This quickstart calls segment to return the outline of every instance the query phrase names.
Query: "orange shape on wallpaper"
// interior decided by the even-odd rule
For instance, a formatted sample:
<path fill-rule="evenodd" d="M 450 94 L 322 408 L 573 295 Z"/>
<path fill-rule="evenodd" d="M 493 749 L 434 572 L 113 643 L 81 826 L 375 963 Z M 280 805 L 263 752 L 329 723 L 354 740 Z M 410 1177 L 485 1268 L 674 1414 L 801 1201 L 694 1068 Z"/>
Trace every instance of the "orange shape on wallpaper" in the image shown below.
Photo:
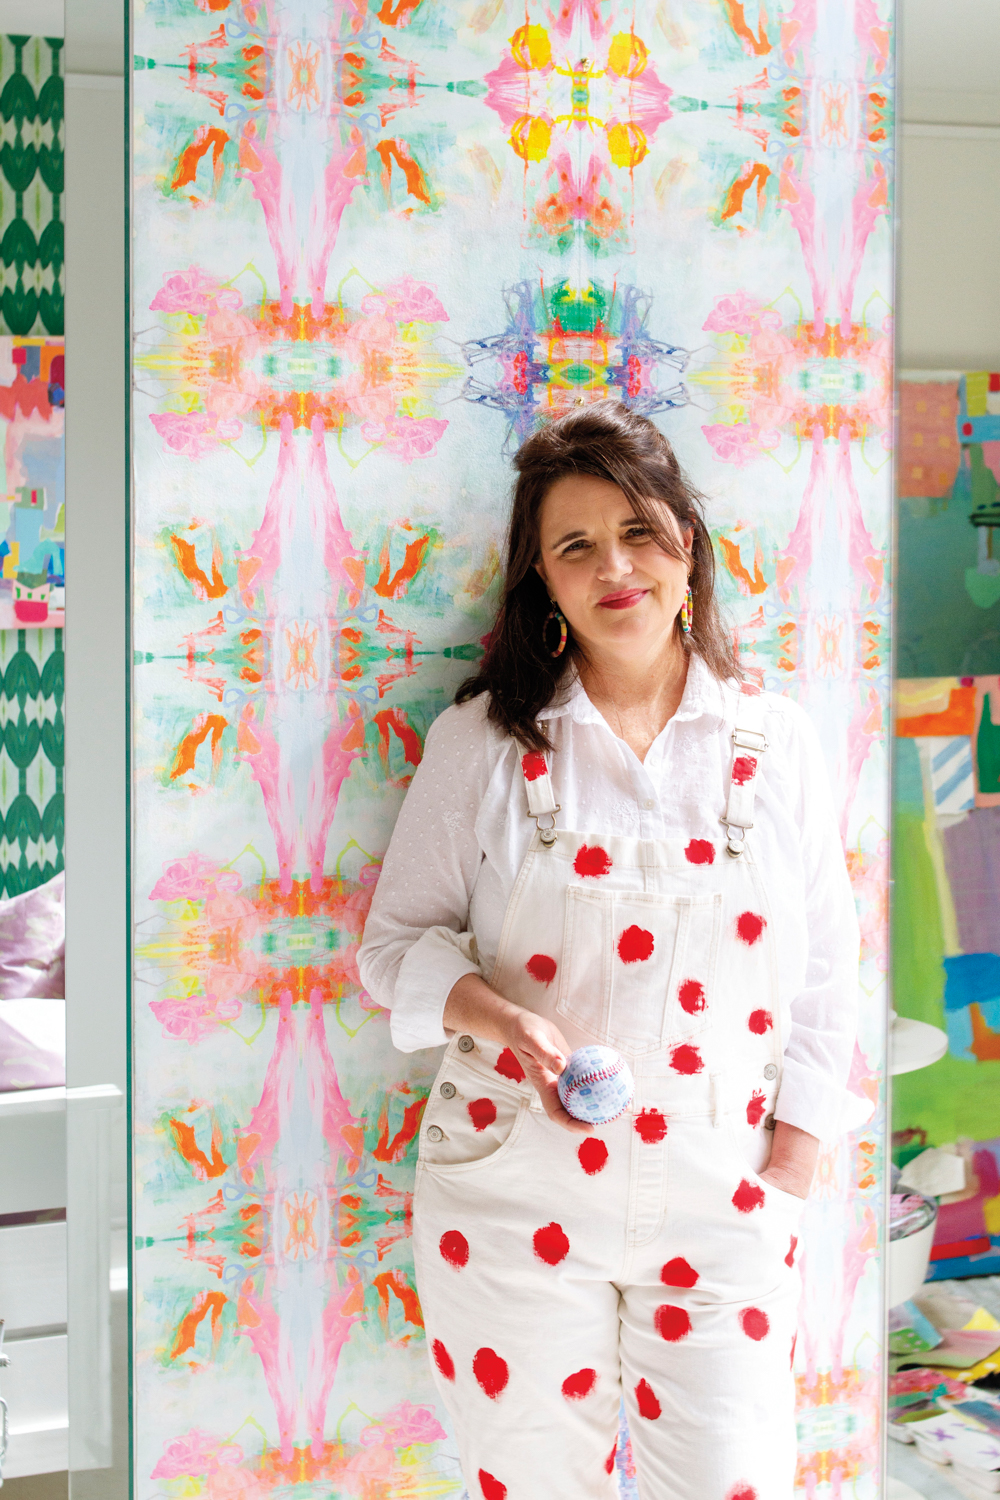
<path fill-rule="evenodd" d="M 169 541 L 174 550 L 177 564 L 183 576 L 192 583 L 195 597 L 201 600 L 217 599 L 225 595 L 229 588 L 222 575 L 222 552 L 217 543 L 213 542 L 211 580 L 198 564 L 194 545 L 178 535 L 171 535 Z"/>
<path fill-rule="evenodd" d="M 228 722 L 224 716 L 218 715 L 200 714 L 196 718 L 191 732 L 184 736 L 177 748 L 169 776 L 172 781 L 194 770 L 197 750 L 211 734 L 211 752 L 213 773 L 217 772 L 221 764 L 222 751 L 221 744 L 222 735 L 228 727 Z"/>
<path fill-rule="evenodd" d="M 400 1304 L 403 1320 L 414 1328 L 424 1328 L 424 1322 L 418 1297 L 403 1271 L 394 1270 L 381 1273 L 372 1279 L 379 1298 L 378 1314 L 385 1334 L 389 1337 L 390 1295 L 396 1296 Z M 405 1332 L 402 1336 L 389 1341 L 401 1345 L 408 1343 L 412 1335 Z"/>
<path fill-rule="evenodd" d="M 747 165 L 729 188 L 724 199 L 721 214 L 722 220 L 727 220 L 742 212 L 746 193 L 756 183 L 758 209 L 763 207 L 766 183 L 772 174 L 771 170 L 766 164 L 758 162 Z"/>
<path fill-rule="evenodd" d="M 767 583 L 762 571 L 763 553 L 759 543 L 755 543 L 754 560 L 754 572 L 752 576 L 743 563 L 739 543 L 720 536 L 718 540 L 720 548 L 723 552 L 727 568 L 739 585 L 741 593 L 755 595 L 766 591 Z"/>
<path fill-rule="evenodd" d="M 372 586 L 376 594 L 389 599 L 399 599 L 405 595 L 408 584 L 420 569 L 430 542 L 430 537 L 425 535 L 406 545 L 403 562 L 390 577 L 391 560 L 389 542 L 384 545 L 379 557 L 380 573 L 379 578 Z"/>
<path fill-rule="evenodd" d="M 901 718 L 896 721 L 895 733 L 897 737 L 972 735 L 974 731 L 976 690 L 974 686 L 951 688 L 948 708 L 940 712 L 923 714 L 907 718 Z"/>
<path fill-rule="evenodd" d="M 427 1102 L 425 1097 L 415 1100 L 404 1109 L 402 1125 L 390 1140 L 388 1104 L 383 1104 L 378 1119 L 379 1138 L 371 1153 L 376 1160 L 394 1164 L 402 1160 L 408 1145 L 415 1137 L 419 1129 L 423 1112 Z"/>
<path fill-rule="evenodd" d="M 758 20 L 758 29 L 756 35 L 746 17 L 744 4 L 737 0 L 722 0 L 725 16 L 736 35 L 743 42 L 745 51 L 751 56 L 765 56 L 772 50 L 772 44 L 766 32 L 767 15 L 762 7 Z"/>
<path fill-rule="evenodd" d="M 199 163 L 204 156 L 211 151 L 213 175 L 216 187 L 220 184 L 223 171 L 223 151 L 230 138 L 227 132 L 219 128 L 212 128 L 202 125 L 197 128 L 191 143 L 181 151 L 176 163 L 171 185 L 172 190 L 195 183 Z"/>
<path fill-rule="evenodd" d="M 404 175 L 407 194 L 428 205 L 431 201 L 429 192 L 424 174 L 419 164 L 412 156 L 408 147 L 404 141 L 396 139 L 381 141 L 375 148 L 383 164 L 382 181 L 387 197 L 391 196 L 391 180 L 393 173 L 393 162 Z"/>
<path fill-rule="evenodd" d="M 191 1166 L 195 1177 L 200 1180 L 208 1180 L 223 1175 L 229 1168 L 222 1154 L 222 1132 L 218 1122 L 213 1123 L 210 1159 L 198 1145 L 193 1127 L 172 1117 L 168 1123 L 174 1135 L 177 1150 Z"/>
<path fill-rule="evenodd" d="M 213 1347 L 217 1348 L 221 1337 L 221 1316 L 228 1299 L 223 1292 L 202 1292 L 195 1296 L 191 1309 L 181 1320 L 176 1330 L 169 1357 L 175 1359 L 194 1347 L 197 1331 L 204 1318 L 209 1315 Z"/>

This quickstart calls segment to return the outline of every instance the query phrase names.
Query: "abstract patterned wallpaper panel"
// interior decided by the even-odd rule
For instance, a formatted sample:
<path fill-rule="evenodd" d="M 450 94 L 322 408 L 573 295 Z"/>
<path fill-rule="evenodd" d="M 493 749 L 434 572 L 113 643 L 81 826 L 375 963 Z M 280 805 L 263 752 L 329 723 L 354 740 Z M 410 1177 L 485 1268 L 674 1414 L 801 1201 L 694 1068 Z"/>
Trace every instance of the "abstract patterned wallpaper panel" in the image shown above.
<path fill-rule="evenodd" d="M 63 335 L 64 329 L 63 263 L 64 257 L 64 80 L 61 72 L 63 39 L 17 35 L 0 36 L 0 116 L 4 125 L 0 156 L 0 332 L 23 336 Z"/>
<path fill-rule="evenodd" d="M 12 897 L 46 882 L 64 868 L 64 809 L 63 786 L 64 748 L 64 657 L 62 629 L 0 630 L 0 824 L 0 897 Z"/>
<path fill-rule="evenodd" d="M 430 1382 L 408 1237 L 415 1137 L 436 1057 L 394 1054 L 385 1017 L 360 986 L 355 957 L 381 857 L 428 728 L 479 654 L 492 609 L 513 448 L 529 430 L 576 402 L 615 395 L 657 420 L 708 497 L 726 598 L 750 668 L 809 709 L 826 747 L 863 928 L 862 1023 L 851 1087 L 879 1098 L 886 996 L 887 687 L 891 400 L 891 7 L 886 0 L 671 1 L 570 0 L 558 10 L 493 0 L 290 0 L 135 0 L 133 33 L 134 679 L 136 1495 L 459 1496 L 456 1448 Z M 825 1151 L 809 1216 L 798 1352 L 802 1489 L 811 1496 L 875 1497 L 879 1483 L 881 1110 L 871 1126 Z M 617 1455 L 622 1494 L 634 1493 L 627 1440 Z"/>

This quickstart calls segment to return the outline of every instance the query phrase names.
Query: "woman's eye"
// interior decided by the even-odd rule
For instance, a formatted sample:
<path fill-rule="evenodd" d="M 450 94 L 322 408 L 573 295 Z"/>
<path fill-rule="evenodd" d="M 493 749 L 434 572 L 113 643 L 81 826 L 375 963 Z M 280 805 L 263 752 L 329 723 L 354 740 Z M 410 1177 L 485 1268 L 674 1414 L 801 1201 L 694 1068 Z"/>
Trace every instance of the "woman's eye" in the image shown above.
<path fill-rule="evenodd" d="M 562 555 L 565 556 L 573 552 L 584 549 L 586 545 L 585 541 L 579 540 L 568 545 L 564 550 Z"/>
<path fill-rule="evenodd" d="M 629 528 L 626 534 L 626 538 L 630 540 L 640 540 L 647 539 L 649 535 L 648 528 L 640 526 Z"/>

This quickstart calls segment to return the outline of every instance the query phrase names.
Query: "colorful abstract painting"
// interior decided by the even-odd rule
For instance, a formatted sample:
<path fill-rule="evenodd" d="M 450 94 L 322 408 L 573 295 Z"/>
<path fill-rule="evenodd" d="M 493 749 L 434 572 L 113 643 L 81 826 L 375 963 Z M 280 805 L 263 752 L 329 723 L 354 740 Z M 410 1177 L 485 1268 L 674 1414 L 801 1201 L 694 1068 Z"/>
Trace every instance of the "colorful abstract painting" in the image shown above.
<path fill-rule="evenodd" d="M 65 506 L 64 343 L 62 338 L 0 336 L 0 821 L 0 896 L 10 897 L 41 884 L 63 869 L 64 665 Z"/>
<path fill-rule="evenodd" d="M 960 1202 L 941 1206 L 935 1244 L 949 1249 L 931 1268 L 937 1276 L 994 1275 L 1000 1268 L 1000 1182 L 990 1147 L 1000 1134 L 1000 681 L 1000 559 L 995 538 L 1000 519 L 1000 372 L 970 372 L 905 378 L 900 385 L 900 479 L 898 589 L 895 773 L 893 784 L 894 880 L 893 964 L 895 1009 L 903 1016 L 937 1026 L 947 1033 L 949 1052 L 934 1065 L 896 1080 L 893 1095 L 893 1147 L 898 1164 L 927 1146 L 959 1142 L 969 1161 L 969 1182 Z"/>
<path fill-rule="evenodd" d="M 1000 907 L 1000 668 L 1000 557 L 994 535 L 1000 523 L 1000 372 L 904 376 L 900 393 L 898 577 L 896 768 L 893 807 L 896 916 L 894 938 L 895 1005 L 900 1014 L 937 1025 L 949 1033 L 949 1054 L 933 1067 L 899 1080 L 893 1094 L 897 1156 L 922 1140 L 938 1145 L 960 1138 L 992 1139 L 1000 1130 L 995 1068 L 1000 1060 L 1000 979 L 1000 933 L 993 918 Z"/>
<path fill-rule="evenodd" d="M 886 996 L 888 542 L 891 474 L 891 5 L 888 0 L 569 1 L 560 7 L 472 0 L 135 0 L 132 116 L 134 612 L 135 1495 L 142 1497 L 458 1497 L 465 1491 L 454 1440 L 430 1378 L 408 1236 L 417 1129 L 438 1056 L 395 1054 L 385 1017 L 361 987 L 355 957 L 382 855 L 429 726 L 479 655 L 491 615 L 510 481 L 509 455 L 526 432 L 577 403 L 614 396 L 656 419 L 707 496 L 727 604 L 751 670 L 812 714 L 826 749 L 863 928 L 862 1024 L 850 1086 L 873 1104 L 879 1100 Z M 798 1377 L 802 1492 L 867 1500 L 879 1494 L 881 1112 L 869 1127 L 826 1148 L 806 1228 Z M 622 1495 L 636 1493 L 627 1439 L 617 1458 Z"/>
<path fill-rule="evenodd" d="M 0 338 L 0 629 L 29 625 L 64 626 L 65 620 L 65 357 L 63 338 Z"/>
<path fill-rule="evenodd" d="M 893 1081 L 893 1155 L 899 1166 L 928 1147 L 954 1145 L 968 1160 L 966 1187 L 939 1207 L 931 1278 L 996 1274 L 1000 1268 L 1000 1181 L 993 1149 L 1000 1134 L 1000 727 L 1000 678 L 995 676 L 900 679 L 896 685 L 893 869 L 894 873 L 893 998 L 899 1015 L 938 1027 L 947 1034 L 948 1053 L 933 1064 Z"/>
<path fill-rule="evenodd" d="M 904 680 L 1000 672 L 1000 539 L 995 536 L 1000 524 L 1000 372 L 970 372 L 962 376 L 902 378 L 899 387 L 900 425 L 899 475 L 897 672 Z"/>

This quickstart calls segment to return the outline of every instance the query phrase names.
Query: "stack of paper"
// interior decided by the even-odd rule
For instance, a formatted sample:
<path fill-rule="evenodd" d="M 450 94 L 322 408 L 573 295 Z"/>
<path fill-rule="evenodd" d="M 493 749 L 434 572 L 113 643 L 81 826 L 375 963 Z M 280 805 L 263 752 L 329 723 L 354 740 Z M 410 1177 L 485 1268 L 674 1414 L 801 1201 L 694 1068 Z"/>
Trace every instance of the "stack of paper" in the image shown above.
<path fill-rule="evenodd" d="M 888 1434 L 900 1442 L 911 1443 L 915 1440 L 910 1430 L 911 1424 L 944 1413 L 952 1403 L 957 1403 L 977 1394 L 973 1389 L 938 1370 L 926 1368 L 900 1370 L 889 1377 L 888 1402 Z"/>
<path fill-rule="evenodd" d="M 889 1309 L 888 1321 L 890 1353 L 897 1355 L 908 1355 L 928 1352 L 942 1344 L 942 1336 L 935 1326 L 913 1301 L 908 1301 Z"/>
<path fill-rule="evenodd" d="M 957 1378 L 970 1382 L 1000 1370 L 1000 1323 L 976 1304 L 943 1289 L 925 1285 L 911 1301 L 890 1312 L 890 1367 L 895 1372 L 908 1365 L 954 1371 Z M 928 1324 L 941 1338 L 930 1348 L 932 1335 L 928 1333 Z"/>
<path fill-rule="evenodd" d="M 1000 1440 L 974 1427 L 959 1413 L 952 1411 L 909 1424 L 908 1431 L 923 1456 L 937 1464 L 950 1464 L 971 1483 L 988 1492 L 1000 1492 Z"/>

